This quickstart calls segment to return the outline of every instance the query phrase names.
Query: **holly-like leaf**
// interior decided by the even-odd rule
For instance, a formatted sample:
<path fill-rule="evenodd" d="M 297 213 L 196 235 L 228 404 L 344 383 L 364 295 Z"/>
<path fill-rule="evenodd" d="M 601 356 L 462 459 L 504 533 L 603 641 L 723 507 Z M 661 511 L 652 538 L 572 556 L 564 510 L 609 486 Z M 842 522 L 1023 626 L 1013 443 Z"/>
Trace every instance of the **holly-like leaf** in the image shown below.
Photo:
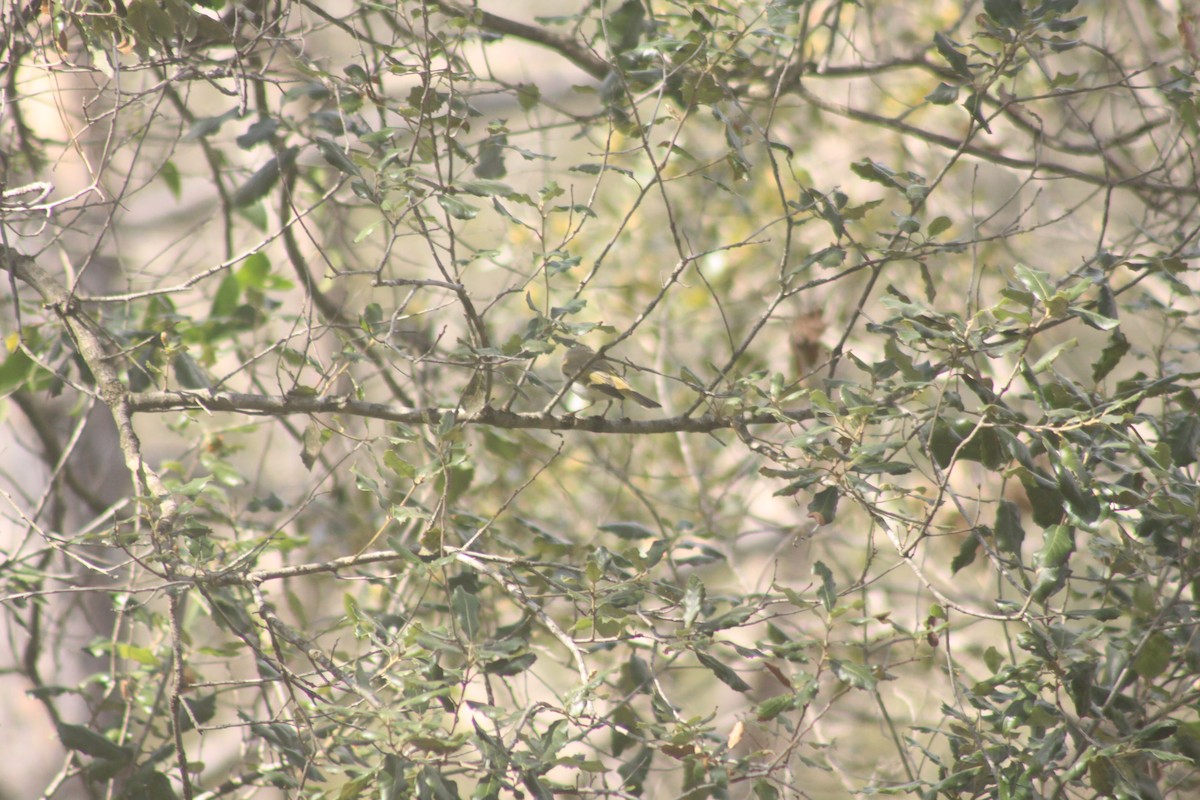
<path fill-rule="evenodd" d="M 695 655 L 702 665 L 711 671 L 719 680 L 738 692 L 748 692 L 752 687 L 738 676 L 734 671 L 723 662 L 702 651 L 696 651 Z"/>
<path fill-rule="evenodd" d="M 98 732 L 84 726 L 62 723 L 58 723 L 57 730 L 60 740 L 66 749 L 83 753 L 90 756 L 124 763 L 128 763 L 132 757 L 132 751 L 125 747 L 116 744 Z"/>
<path fill-rule="evenodd" d="M 955 48 L 954 43 L 940 32 L 934 34 L 934 45 L 940 55 L 945 58 L 950 67 L 954 72 L 968 81 L 973 80 L 973 75 L 970 69 L 967 57 Z"/>

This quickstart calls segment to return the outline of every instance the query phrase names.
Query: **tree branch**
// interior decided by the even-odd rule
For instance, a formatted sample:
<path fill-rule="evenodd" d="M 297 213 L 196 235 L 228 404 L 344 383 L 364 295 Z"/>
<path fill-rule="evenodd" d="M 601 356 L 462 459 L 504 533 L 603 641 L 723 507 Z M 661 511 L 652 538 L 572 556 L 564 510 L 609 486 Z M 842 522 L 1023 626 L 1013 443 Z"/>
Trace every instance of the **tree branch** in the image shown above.
<path fill-rule="evenodd" d="M 60 320 L 76 345 L 77 350 L 95 379 L 99 397 L 109 408 L 117 427 L 120 446 L 127 467 L 140 495 L 148 493 L 157 499 L 159 516 L 156 526 L 164 525 L 168 527 L 178 508 L 170 493 L 155 473 L 142 459 L 140 441 L 132 425 L 133 408 L 129 404 L 130 394 L 120 379 L 111 354 L 106 346 L 104 333 L 98 324 L 82 311 L 75 299 L 59 281 L 39 266 L 33 258 L 0 244 L 0 265 L 14 276 L 34 289 L 41 297 L 45 304 Z"/>
<path fill-rule="evenodd" d="M 496 33 L 512 36 L 546 47 L 559 53 L 594 78 L 601 80 L 611 72 L 612 66 L 592 51 L 572 39 L 552 33 L 542 28 L 515 21 L 475 8 L 466 8 L 445 0 L 435 0 L 437 6 L 445 15 L 453 17 L 466 17 L 481 28 Z"/>
<path fill-rule="evenodd" d="M 299 414 L 337 413 L 401 423 L 435 425 L 447 414 L 455 414 L 452 408 L 405 409 L 385 404 L 355 400 L 345 396 L 310 396 L 262 395 L 228 392 L 155 391 L 130 395 L 127 406 L 134 413 L 198 410 L 280 416 Z M 751 425 L 776 424 L 804 421 L 813 418 L 810 410 L 801 410 L 722 416 L 709 414 L 698 417 L 687 416 L 642 420 L 624 418 L 608 419 L 601 416 L 554 415 L 547 413 L 519 413 L 484 406 L 477 414 L 461 416 L 459 422 L 510 429 L 574 430 L 611 434 L 705 433 Z"/>

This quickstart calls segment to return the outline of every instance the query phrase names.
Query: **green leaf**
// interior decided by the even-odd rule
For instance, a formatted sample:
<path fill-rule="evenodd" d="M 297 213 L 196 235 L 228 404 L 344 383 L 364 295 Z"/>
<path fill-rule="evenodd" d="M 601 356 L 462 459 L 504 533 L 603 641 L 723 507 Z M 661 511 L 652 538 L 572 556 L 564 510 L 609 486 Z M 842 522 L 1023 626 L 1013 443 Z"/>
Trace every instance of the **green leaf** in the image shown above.
<path fill-rule="evenodd" d="M 773 719 L 783 712 L 795 709 L 797 705 L 798 694 L 788 693 L 772 697 L 760 703 L 755 709 L 757 721 L 764 722 Z"/>
<path fill-rule="evenodd" d="M 528 111 L 535 107 L 540 101 L 540 87 L 536 84 L 527 84 L 523 83 L 517 85 L 517 99 L 519 104 L 523 111 Z"/>
<path fill-rule="evenodd" d="M 646 566 L 643 568 L 648 570 L 657 565 L 667 553 L 671 551 L 671 540 L 665 539 L 655 539 L 646 550 Z M 683 564 L 683 561 L 678 561 L 679 564 Z"/>
<path fill-rule="evenodd" d="M 622 539 L 629 540 L 635 540 L 647 538 L 655 538 L 658 534 L 645 526 L 635 522 L 617 522 L 599 525 L 599 530 L 613 534 Z"/>
<path fill-rule="evenodd" d="M 1030 593 L 1033 600 L 1037 602 L 1044 602 L 1064 587 L 1067 578 L 1070 574 L 1070 567 L 1043 567 L 1037 569 L 1036 576 L 1033 587 Z"/>
<path fill-rule="evenodd" d="M 315 420 L 311 420 L 305 427 L 303 438 L 303 447 L 301 453 L 302 464 L 309 472 L 315 464 L 322 448 L 332 433 L 327 426 L 318 424 Z M 384 464 L 388 464 L 388 456 L 394 456 L 393 451 L 389 450 L 384 452 Z"/>
<path fill-rule="evenodd" d="M 155 770 L 145 771 L 144 766 L 132 775 L 120 796 L 124 798 L 139 798 L 139 800 L 178 800 L 178 796 L 173 789 L 170 779 L 162 772 Z M 95 777 L 94 773 L 89 773 L 89 777 Z"/>
<path fill-rule="evenodd" d="M 1073 338 L 1054 346 L 1035 362 L 1031 369 L 1034 374 L 1038 374 L 1047 370 L 1051 367 L 1054 361 L 1063 353 L 1073 349 L 1078 346 L 1078 341 Z"/>
<path fill-rule="evenodd" d="M 1115 329 L 1120 323 L 1118 319 L 1102 315 L 1085 308 L 1077 308 L 1070 308 L 1070 313 L 1080 319 L 1090 327 L 1103 331 L 1107 331 Z"/>
<path fill-rule="evenodd" d="M 837 603 L 837 594 L 836 585 L 832 572 L 823 561 L 817 560 L 813 566 L 813 572 L 821 579 L 821 585 L 818 590 L 818 596 L 827 611 L 832 611 Z"/>
<path fill-rule="evenodd" d="M 1017 473 L 1028 498 L 1034 523 L 1040 526 L 1045 527 L 1057 524 L 1063 517 L 1063 497 L 1054 487 L 1054 483 L 1039 470 L 1024 469 Z"/>
<path fill-rule="evenodd" d="M 959 459 L 981 463 L 991 469 L 1000 469 L 1008 462 L 1007 452 L 996 428 L 985 425 L 977 427 L 976 422 L 966 417 L 959 417 L 954 419 L 940 418 L 934 421 L 927 445 L 934 461 L 943 469 L 948 467 L 956 453 Z"/>
<path fill-rule="evenodd" d="M 621 676 L 620 685 L 623 691 L 636 694 L 649 694 L 653 688 L 654 673 L 647 662 L 635 653 L 621 666 Z"/>
<path fill-rule="evenodd" d="M 926 233 L 931 238 L 935 237 L 949 229 L 952 225 L 950 218 L 945 216 L 938 216 L 928 224 Z"/>
<path fill-rule="evenodd" d="M 1075 549 L 1074 526 L 1058 524 L 1051 526 L 1044 531 L 1043 538 L 1043 547 L 1036 556 L 1036 563 L 1043 567 L 1058 567 L 1066 564 Z"/>
<path fill-rule="evenodd" d="M 869 158 L 865 158 L 850 164 L 852 172 L 862 179 L 891 188 L 898 188 L 903 189 L 906 185 L 897 179 L 894 170 Z"/>
<path fill-rule="evenodd" d="M 451 597 L 451 605 L 460 628 L 467 639 L 475 642 L 480 632 L 480 602 L 476 594 L 467 591 L 462 585 L 454 587 Z"/>
<path fill-rule="evenodd" d="M 757 609 L 750 605 L 740 605 L 712 619 L 701 622 L 696 626 L 697 630 L 710 633 L 717 630 L 721 630 L 738 626 L 757 613 Z"/>
<path fill-rule="evenodd" d="M 1092 366 L 1092 380 L 1097 383 L 1107 377 L 1131 348 L 1130 343 L 1120 330 L 1114 330 L 1102 351 L 1099 358 Z"/>
<path fill-rule="evenodd" d="M 295 161 L 299 148 L 291 146 L 278 155 L 273 157 L 249 178 L 235 193 L 233 197 L 234 207 L 243 208 L 256 202 L 265 196 L 279 179 L 282 170 L 289 168 Z"/>
<path fill-rule="evenodd" d="M 198 725 L 203 725 L 212 720 L 216 712 L 216 693 L 211 693 L 198 697 L 184 699 L 184 707 L 180 709 L 179 719 L 177 723 L 182 731 L 186 732 L 194 729 Z"/>
<path fill-rule="evenodd" d="M 829 246 L 810 254 L 801 261 L 800 265 L 793 270 L 793 273 L 802 271 L 816 264 L 827 267 L 835 267 L 840 265 L 845 259 L 845 250 L 837 246 Z"/>
<path fill-rule="evenodd" d="M 505 162 L 505 153 L 508 140 L 505 134 L 496 134 L 489 137 L 480 142 L 473 171 L 476 177 L 483 179 L 498 179 L 507 176 L 507 168 Z"/>
<path fill-rule="evenodd" d="M 342 149 L 329 139 L 317 138 L 317 144 L 318 148 L 326 162 L 340 171 L 347 174 L 361 177 L 361 171 Z"/>
<path fill-rule="evenodd" d="M 433 765 L 425 765 L 417 777 L 417 797 L 421 800 L 459 800 L 460 795 L 457 786 L 453 781 L 448 779 Z"/>
<path fill-rule="evenodd" d="M 621 764 L 617 770 L 618 774 L 622 779 L 622 794 L 628 794 L 634 797 L 641 797 L 645 782 L 649 774 L 655 751 L 649 747 L 641 747 L 632 757 Z"/>
<path fill-rule="evenodd" d="M 924 99 L 935 105 L 947 106 L 952 104 L 958 100 L 959 88 L 956 86 L 940 82 Z"/>
<path fill-rule="evenodd" d="M 536 800 L 554 800 L 554 795 L 534 773 L 526 772 L 522 774 L 522 783 L 528 791 L 529 796 Z"/>
<path fill-rule="evenodd" d="M 1001 25 L 1008 28 L 1021 28 L 1025 22 L 1025 14 L 1020 0 L 984 0 L 984 9 L 988 16 Z"/>
<path fill-rule="evenodd" d="M 512 187 L 507 184 L 497 180 L 476 180 L 464 182 L 458 186 L 463 191 L 471 195 L 483 197 L 497 195 L 506 197 L 515 193 Z"/>
<path fill-rule="evenodd" d="M 605 27 L 611 52 L 617 54 L 630 50 L 637 45 L 642 33 L 645 10 L 640 0 L 625 0 L 615 11 L 608 16 Z"/>
<path fill-rule="evenodd" d="M 261 143 L 270 141 L 279 128 L 278 120 L 269 118 L 255 120 L 244 133 L 236 137 L 235 141 L 239 148 L 248 150 Z"/>
<path fill-rule="evenodd" d="M 535 653 L 526 653 L 518 656 L 496 659 L 487 663 L 484 668 L 485 673 L 504 676 L 514 676 L 525 672 L 538 659 Z"/>
<path fill-rule="evenodd" d="M 760 778 L 755 780 L 752 787 L 754 794 L 755 800 L 779 800 L 780 796 L 780 792 L 773 782 L 764 778 Z"/>
<path fill-rule="evenodd" d="M 1046 20 L 1046 27 L 1050 30 L 1056 33 L 1070 33 L 1081 27 L 1087 20 L 1087 16 L 1082 16 L 1071 18 L 1055 18 Z"/>
<path fill-rule="evenodd" d="M 837 659 L 832 659 L 831 664 L 834 675 L 840 680 L 856 688 L 868 690 L 873 690 L 876 684 L 876 680 L 870 668 L 864 665 Z"/>
<path fill-rule="evenodd" d="M 192 698 L 185 698 L 184 703 L 190 713 L 199 724 L 205 724 L 211 721 L 215 717 L 217 696 L 215 692 Z"/>
<path fill-rule="evenodd" d="M 32 359 L 21 349 L 14 349 L 0 366 L 0 395 L 4 395 L 22 386 L 38 367 Z"/>
<path fill-rule="evenodd" d="M 1032 269 L 1019 263 L 1014 265 L 1013 269 L 1019 281 L 1040 300 L 1046 304 L 1054 293 L 1049 281 L 1049 275 L 1044 272 Z"/>
<path fill-rule="evenodd" d="M 186 389 L 200 389 L 211 388 L 212 384 L 207 374 L 199 364 L 186 352 L 178 352 L 174 358 L 172 364 L 176 380 L 180 386 Z"/>
<path fill-rule="evenodd" d="M 1021 514 L 1019 506 L 1014 502 L 1001 499 L 998 504 L 995 522 L 995 535 L 997 548 L 1002 553 L 1011 555 L 1019 559 L 1021 555 L 1021 549 L 1025 535 L 1021 522 Z"/>
<path fill-rule="evenodd" d="M 839 496 L 837 488 L 832 486 L 824 489 L 816 494 L 807 506 L 811 518 L 820 526 L 828 524 L 833 521 L 836 514 Z"/>
<path fill-rule="evenodd" d="M 1140 677 L 1146 680 L 1151 680 L 1162 674 L 1169 666 L 1173 650 L 1173 646 L 1169 638 L 1160 632 L 1156 631 L 1149 636 L 1135 657 L 1133 663 L 1134 669 Z"/>
<path fill-rule="evenodd" d="M 696 651 L 695 655 L 702 665 L 711 671 L 719 680 L 738 692 L 748 692 L 752 687 L 744 681 L 729 667 L 723 662 L 702 651 Z"/>
<path fill-rule="evenodd" d="M 473 483 L 475 472 L 474 464 L 469 462 L 448 464 L 438 475 L 435 485 L 439 492 L 444 491 L 447 502 L 453 503 L 463 496 Z"/>
<path fill-rule="evenodd" d="M 988 646 L 984 653 L 984 662 L 988 669 L 994 674 L 998 672 L 1004 663 L 1004 658 L 994 646 Z"/>
<path fill-rule="evenodd" d="M 1185 467 L 1195 462 L 1200 448 L 1200 418 L 1193 414 L 1187 414 L 1179 419 L 1169 432 L 1167 438 L 1169 443 L 1172 460 L 1177 467 Z"/>
<path fill-rule="evenodd" d="M 376 797 L 380 800 L 406 800 L 411 797 L 411 788 L 406 775 L 412 762 L 402 758 L 392 753 L 388 753 L 383 756 L 381 770 L 377 775 L 378 784 Z"/>
<path fill-rule="evenodd" d="M 978 536 L 973 532 L 967 535 L 963 540 L 957 553 L 951 561 L 951 569 L 953 574 L 968 566 L 974 562 L 976 557 L 980 542 Z"/>
<path fill-rule="evenodd" d="M 469 220 L 474 218 L 479 213 L 476 207 L 466 203 L 451 195 L 445 194 L 440 194 L 437 198 L 438 203 L 452 217 L 461 220 Z"/>
<path fill-rule="evenodd" d="M 940 469 L 945 469 L 951 464 L 957 449 L 963 438 L 946 419 L 940 417 L 933 422 L 927 442 L 927 448 L 934 462 Z"/>
<path fill-rule="evenodd" d="M 881 462 L 872 460 L 864 462 L 856 462 L 849 467 L 850 471 L 860 475 L 891 475 L 896 476 L 909 474 L 915 468 L 911 465 L 898 462 Z"/>
<path fill-rule="evenodd" d="M 241 288 L 236 276 L 228 273 L 219 284 L 210 309 L 210 317 L 221 319 L 232 317 L 237 309 Z"/>
<path fill-rule="evenodd" d="M 947 62 L 953 71 L 968 81 L 973 81 L 973 75 L 969 67 L 967 57 L 957 50 L 951 40 L 940 32 L 934 34 L 934 44 L 938 52 Z"/>
<path fill-rule="evenodd" d="M 142 665 L 156 667 L 160 665 L 161 661 L 150 649 L 123 642 L 117 642 L 115 647 L 117 655 L 121 658 L 128 659 Z"/>
<path fill-rule="evenodd" d="M 179 171 L 174 162 L 167 160 L 162 165 L 160 169 L 159 174 L 175 199 L 179 201 L 181 194 L 181 177 Z"/>
<path fill-rule="evenodd" d="M 101 734 L 87 727 L 63 723 L 58 723 L 57 732 L 62 743 L 68 750 L 77 751 L 93 757 L 127 764 L 133 757 L 132 751 L 114 743 Z"/>
<path fill-rule="evenodd" d="M 237 107 L 217 116 L 200 118 L 193 122 L 181 140 L 185 142 L 197 140 L 217 132 L 226 121 L 240 117 Z M 144 2 L 138 5 L 145 5 Z"/>
<path fill-rule="evenodd" d="M 1062 455 L 1070 455 L 1068 448 L 1058 452 L 1061 458 L 1055 460 L 1054 464 L 1058 488 L 1066 502 L 1070 511 L 1087 523 L 1092 523 L 1099 519 L 1102 513 L 1102 508 L 1096 493 L 1091 487 L 1081 485 L 1075 472 L 1062 461 Z M 1089 480 L 1086 470 L 1082 476 L 1084 480 Z"/>
<path fill-rule="evenodd" d="M 259 291 L 265 291 L 268 285 L 268 279 L 271 269 L 270 261 L 264 252 L 258 251 L 248 256 L 234 274 L 243 291 L 251 289 Z"/>
<path fill-rule="evenodd" d="M 985 132 L 990 133 L 992 132 L 988 123 L 983 113 L 983 95 L 977 92 L 972 92 L 962 104 L 964 108 L 968 110 L 973 118 Z"/>
<path fill-rule="evenodd" d="M 1117 304 L 1115 295 L 1106 280 L 1100 286 L 1099 296 L 1096 303 L 1097 313 L 1107 319 L 1114 320 L 1118 320 L 1119 316 L 1119 310 Z"/>

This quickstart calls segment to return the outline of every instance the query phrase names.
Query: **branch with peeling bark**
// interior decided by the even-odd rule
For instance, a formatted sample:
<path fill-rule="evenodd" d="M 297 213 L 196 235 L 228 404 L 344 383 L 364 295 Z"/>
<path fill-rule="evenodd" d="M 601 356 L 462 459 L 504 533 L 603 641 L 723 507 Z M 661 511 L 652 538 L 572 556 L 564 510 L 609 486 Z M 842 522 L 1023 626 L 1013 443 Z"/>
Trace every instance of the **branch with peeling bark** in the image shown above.
<path fill-rule="evenodd" d="M 93 319 L 87 315 L 61 282 L 37 264 L 34 258 L 0 245 L 0 265 L 16 279 L 29 286 L 38 293 L 47 309 L 57 316 L 75 344 L 77 351 L 95 378 L 97 396 L 109 409 L 117 426 L 121 453 L 134 482 L 137 496 L 156 498 L 157 514 L 152 515 L 157 533 L 169 534 L 170 523 L 176 513 L 176 503 L 156 472 L 146 464 L 142 456 L 141 445 L 132 423 L 131 393 L 120 379 L 105 333 Z"/>
<path fill-rule="evenodd" d="M 104 331 L 84 310 L 60 281 L 38 265 L 34 259 L 9 247 L 0 245 L 0 265 L 12 278 L 31 287 L 41 298 L 45 306 L 58 318 L 73 341 L 77 352 L 95 378 L 98 397 L 108 407 L 118 431 L 119 447 L 134 484 L 135 495 L 143 505 L 151 530 L 151 543 L 169 579 L 173 577 L 177 567 L 175 554 L 174 525 L 179 510 L 177 501 L 154 470 L 143 459 L 140 441 L 133 426 L 129 389 L 121 382 L 115 363 L 115 354 L 110 348 Z M 186 684 L 179 596 L 172 594 L 169 599 L 173 656 L 172 663 L 173 683 L 169 699 L 173 719 L 180 719 L 182 704 L 181 694 Z M 176 755 L 185 800 L 193 795 L 180 725 L 173 725 Z"/>

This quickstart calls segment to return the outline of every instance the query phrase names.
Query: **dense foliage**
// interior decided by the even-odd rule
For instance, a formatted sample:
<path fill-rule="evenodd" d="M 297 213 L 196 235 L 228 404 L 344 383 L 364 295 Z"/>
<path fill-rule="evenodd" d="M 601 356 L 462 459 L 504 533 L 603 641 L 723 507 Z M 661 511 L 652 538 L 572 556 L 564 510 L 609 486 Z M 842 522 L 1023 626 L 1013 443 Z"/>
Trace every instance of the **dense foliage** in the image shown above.
<path fill-rule="evenodd" d="M 0 4 L 0 260 L 5 270 L 0 388 L 6 397 L 0 599 L 8 642 L 4 683 L 31 701 L 6 722 L 61 744 L 0 773 L 0 792 L 43 797 L 818 798 L 871 794 L 956 798 L 1195 797 L 1200 790 L 1197 319 L 1197 19 L 1184 4 L 1061 0 L 889 3 L 806 0 L 495 3 L 135 0 L 23 3 Z M 559 364 L 572 341 L 596 347 L 662 409 L 576 400 Z"/>

